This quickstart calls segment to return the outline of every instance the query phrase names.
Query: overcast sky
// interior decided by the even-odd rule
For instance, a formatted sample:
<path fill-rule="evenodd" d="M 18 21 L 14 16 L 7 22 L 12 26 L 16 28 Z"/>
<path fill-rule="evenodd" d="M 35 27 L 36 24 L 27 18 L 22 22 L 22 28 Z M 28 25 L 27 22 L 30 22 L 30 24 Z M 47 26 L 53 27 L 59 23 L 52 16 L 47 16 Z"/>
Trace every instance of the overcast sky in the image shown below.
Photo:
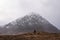
<path fill-rule="evenodd" d="M 26 15 L 31 12 L 35 12 L 38 13 L 46 19 L 52 24 L 56 26 L 56 27 L 60 29 L 60 0 L 0 0 L 0 25 L 4 25 L 20 17 L 24 17 L 22 16 Z"/>

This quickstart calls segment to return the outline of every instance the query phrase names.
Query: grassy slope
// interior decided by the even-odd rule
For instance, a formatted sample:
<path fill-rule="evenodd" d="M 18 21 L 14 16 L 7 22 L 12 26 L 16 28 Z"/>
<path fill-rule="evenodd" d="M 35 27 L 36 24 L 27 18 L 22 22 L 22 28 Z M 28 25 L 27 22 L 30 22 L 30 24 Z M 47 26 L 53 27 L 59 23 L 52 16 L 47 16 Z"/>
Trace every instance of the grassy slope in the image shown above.
<path fill-rule="evenodd" d="M 60 34 L 52 33 L 39 32 L 37 33 L 29 33 L 18 35 L 0 35 L 0 40 L 60 40 Z"/>

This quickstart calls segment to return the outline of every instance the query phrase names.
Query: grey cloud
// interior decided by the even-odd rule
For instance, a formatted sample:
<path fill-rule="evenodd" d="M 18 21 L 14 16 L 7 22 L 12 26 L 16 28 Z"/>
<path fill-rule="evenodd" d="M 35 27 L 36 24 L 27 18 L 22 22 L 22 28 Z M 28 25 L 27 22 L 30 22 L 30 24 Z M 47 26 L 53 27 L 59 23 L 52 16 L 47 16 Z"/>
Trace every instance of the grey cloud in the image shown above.
<path fill-rule="evenodd" d="M 9 22 L 25 15 L 28 14 L 29 12 L 35 12 L 38 13 L 43 16 L 44 18 L 46 18 L 47 20 L 58 28 L 60 29 L 60 18 L 59 18 L 60 17 L 60 0 L 5 0 L 4 5 L 3 6 L 1 6 L 3 9 L 2 12 L 0 12 L 1 13 L 8 15 L 9 18 L 6 19 L 7 19 L 2 21 L 2 24 L 8 23 Z M 0 24 L 1 24 L 1 21 L 0 21 Z M 4 22 L 7 21 L 7 22 Z M 8 20 L 9 19 L 9 20 Z"/>

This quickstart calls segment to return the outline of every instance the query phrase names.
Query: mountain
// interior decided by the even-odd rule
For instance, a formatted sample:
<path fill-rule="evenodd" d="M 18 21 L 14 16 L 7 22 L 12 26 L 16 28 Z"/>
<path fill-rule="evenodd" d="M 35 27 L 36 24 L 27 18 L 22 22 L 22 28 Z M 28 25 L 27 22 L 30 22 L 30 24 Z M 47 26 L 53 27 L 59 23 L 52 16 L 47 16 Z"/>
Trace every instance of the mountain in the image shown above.
<path fill-rule="evenodd" d="M 19 33 L 28 32 L 33 32 L 35 30 L 38 32 L 43 32 L 56 33 L 60 33 L 60 30 L 59 30 L 54 26 L 50 23 L 44 18 L 38 14 L 32 13 L 32 14 L 24 16 L 23 18 L 19 18 L 16 20 L 12 22 L 5 25 L 4 28 L 6 29 L 6 33 L 9 34 Z"/>

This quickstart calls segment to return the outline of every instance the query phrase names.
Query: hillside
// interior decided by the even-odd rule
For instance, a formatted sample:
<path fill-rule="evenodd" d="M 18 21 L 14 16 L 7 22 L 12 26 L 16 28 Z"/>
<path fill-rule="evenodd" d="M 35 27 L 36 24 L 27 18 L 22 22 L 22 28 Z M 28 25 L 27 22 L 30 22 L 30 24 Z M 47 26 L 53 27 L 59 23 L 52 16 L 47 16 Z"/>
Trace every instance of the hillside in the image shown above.
<path fill-rule="evenodd" d="M 19 35 L 20 34 L 16 35 L 0 35 L 0 40 L 60 40 L 60 34 L 53 33 L 41 32 L 37 32 L 35 33 L 27 33 Z"/>
<path fill-rule="evenodd" d="M 60 30 L 56 27 L 54 27 L 56 26 L 50 23 L 50 22 L 40 15 L 36 13 L 33 12 L 33 13 L 23 16 L 25 17 L 20 17 L 13 21 L 8 23 L 2 27 L 0 27 L 0 34 L 7 35 L 17 34 L 20 33 L 33 32 L 33 30 L 36 30 L 38 32 L 42 32 L 55 33 L 60 33 Z"/>
<path fill-rule="evenodd" d="M 34 28 L 37 32 L 43 32 L 56 33 L 60 33 L 60 30 L 58 29 L 52 24 L 47 20 L 40 15 L 36 13 L 33 13 L 29 14 L 24 16 L 24 17 L 16 19 L 16 20 L 9 23 L 4 26 L 5 31 L 4 29 L 3 34 L 11 34 L 20 33 L 23 32 L 21 33 L 26 32 L 33 32 Z"/>

